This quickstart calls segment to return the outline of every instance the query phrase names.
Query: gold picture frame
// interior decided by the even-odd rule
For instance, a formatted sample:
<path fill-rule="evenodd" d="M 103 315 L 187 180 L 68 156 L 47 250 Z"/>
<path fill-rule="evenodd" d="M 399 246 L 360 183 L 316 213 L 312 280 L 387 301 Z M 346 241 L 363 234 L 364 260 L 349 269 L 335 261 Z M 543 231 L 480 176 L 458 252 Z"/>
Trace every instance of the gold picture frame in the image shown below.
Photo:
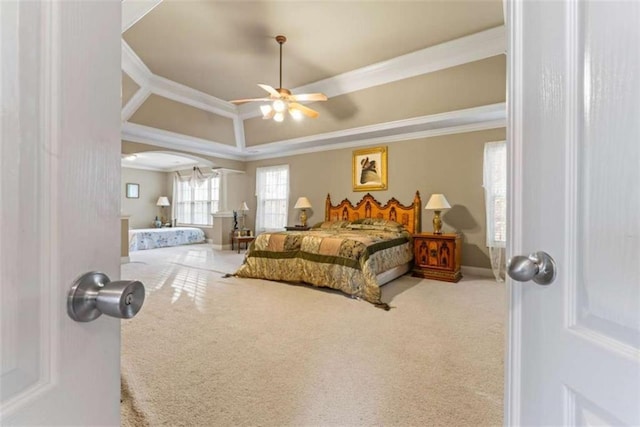
<path fill-rule="evenodd" d="M 353 191 L 364 191 L 387 190 L 387 146 L 357 150 L 353 151 Z"/>

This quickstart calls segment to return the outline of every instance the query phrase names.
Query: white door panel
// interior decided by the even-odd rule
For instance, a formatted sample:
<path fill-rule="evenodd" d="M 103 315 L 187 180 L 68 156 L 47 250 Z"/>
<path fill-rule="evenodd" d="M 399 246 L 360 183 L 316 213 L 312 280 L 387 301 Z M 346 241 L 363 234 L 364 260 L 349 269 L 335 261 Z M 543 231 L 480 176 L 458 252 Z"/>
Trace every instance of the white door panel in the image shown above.
<path fill-rule="evenodd" d="M 557 261 L 558 274 L 554 283 L 548 286 L 511 281 L 507 386 L 505 423 L 519 425 L 640 424 L 640 46 L 640 2 L 515 2 L 509 2 L 510 194 L 510 256 L 543 250 Z"/>
<path fill-rule="evenodd" d="M 120 0 L 95 2 L 69 1 L 37 2 L 0 1 L 0 97 L 2 102 L 0 168 L 0 298 L 1 346 L 0 357 L 0 423 L 8 425 L 119 425 L 120 378 L 119 373 L 120 332 L 119 320 L 104 316 L 91 323 L 75 323 L 66 314 L 67 294 L 77 276 L 91 270 L 105 271 L 114 281 L 119 275 L 120 130 Z"/>

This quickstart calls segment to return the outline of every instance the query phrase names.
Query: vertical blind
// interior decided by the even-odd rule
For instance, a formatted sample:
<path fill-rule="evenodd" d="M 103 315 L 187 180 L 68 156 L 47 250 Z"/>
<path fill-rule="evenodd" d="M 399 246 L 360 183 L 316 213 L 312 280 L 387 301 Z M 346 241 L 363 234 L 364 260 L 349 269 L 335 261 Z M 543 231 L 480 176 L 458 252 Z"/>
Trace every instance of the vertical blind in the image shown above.
<path fill-rule="evenodd" d="M 506 193 L 507 173 L 506 142 L 504 141 L 486 143 L 484 147 L 483 185 L 485 193 L 487 228 L 487 236 L 486 243 L 488 247 L 497 247 L 504 248 L 506 243 Z"/>
<path fill-rule="evenodd" d="M 257 200 L 256 223 L 256 232 L 260 232 L 285 228 L 288 218 L 289 178 L 289 165 L 274 166 L 257 168 L 256 173 L 256 194 Z"/>
<path fill-rule="evenodd" d="M 217 176 L 210 176 L 197 181 L 182 180 L 177 174 L 174 178 L 174 215 L 178 223 L 192 225 L 212 225 L 212 213 L 219 211 L 220 178 Z"/>

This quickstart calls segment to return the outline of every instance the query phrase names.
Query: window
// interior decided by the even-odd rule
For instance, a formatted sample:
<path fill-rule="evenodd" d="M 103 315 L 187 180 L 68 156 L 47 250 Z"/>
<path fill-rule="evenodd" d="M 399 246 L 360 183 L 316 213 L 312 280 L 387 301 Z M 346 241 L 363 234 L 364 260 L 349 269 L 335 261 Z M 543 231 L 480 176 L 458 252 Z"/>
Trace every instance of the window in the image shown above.
<path fill-rule="evenodd" d="M 494 142 L 486 143 L 484 150 L 484 183 L 486 208 L 487 228 L 487 246 L 504 248 L 506 244 L 506 192 L 507 174 L 506 141 Z"/>
<path fill-rule="evenodd" d="M 287 164 L 277 166 L 257 168 L 256 173 L 256 191 L 257 201 L 256 224 L 256 232 L 261 232 L 271 230 L 281 229 L 286 226 L 288 218 L 289 174 L 289 168 Z"/>
<path fill-rule="evenodd" d="M 219 211 L 219 196 L 220 180 L 219 176 L 209 176 L 197 181 L 185 180 L 176 175 L 174 179 L 174 216 L 179 224 L 200 225 L 209 226 L 213 224 L 213 219 L 211 214 Z"/>

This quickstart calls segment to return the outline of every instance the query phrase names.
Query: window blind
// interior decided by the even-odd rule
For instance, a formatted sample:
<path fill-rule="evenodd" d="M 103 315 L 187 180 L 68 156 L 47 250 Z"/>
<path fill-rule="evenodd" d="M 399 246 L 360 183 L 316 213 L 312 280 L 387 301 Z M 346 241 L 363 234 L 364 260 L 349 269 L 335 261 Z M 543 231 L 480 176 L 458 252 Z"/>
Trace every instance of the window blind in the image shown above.
<path fill-rule="evenodd" d="M 256 194 L 257 200 L 256 223 L 256 232 L 260 232 L 285 228 L 288 218 L 289 178 L 289 165 L 280 165 L 278 166 L 256 168 Z"/>
<path fill-rule="evenodd" d="M 485 191 L 486 213 L 486 243 L 488 247 L 497 247 L 504 248 L 506 244 L 506 196 L 507 174 L 506 142 L 504 141 L 486 143 L 484 147 L 483 180 L 483 186 Z"/>

